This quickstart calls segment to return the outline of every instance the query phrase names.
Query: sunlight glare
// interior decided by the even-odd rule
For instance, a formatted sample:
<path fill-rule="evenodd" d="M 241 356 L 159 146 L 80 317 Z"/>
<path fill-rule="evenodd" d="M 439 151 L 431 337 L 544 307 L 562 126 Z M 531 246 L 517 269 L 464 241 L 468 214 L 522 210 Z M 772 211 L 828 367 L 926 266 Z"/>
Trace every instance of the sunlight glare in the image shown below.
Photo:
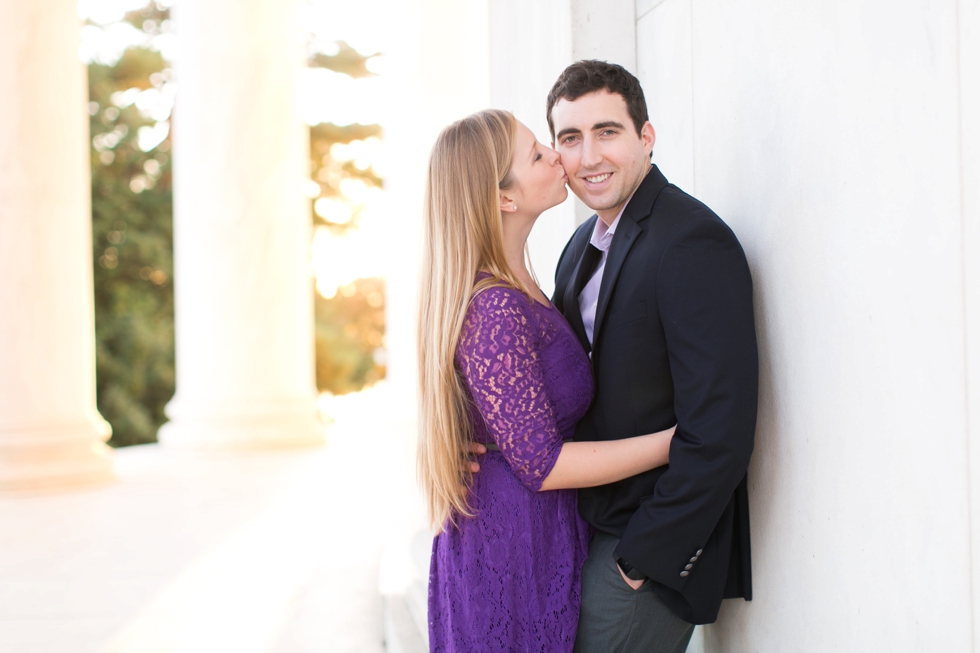
<path fill-rule="evenodd" d="M 386 197 L 381 192 L 374 200 L 367 204 L 361 216 L 359 229 L 336 235 L 329 227 L 318 227 L 314 235 L 312 263 L 318 292 L 325 298 L 335 297 L 341 287 L 350 284 L 357 279 L 383 276 L 386 271 L 386 263 L 390 255 L 388 238 L 385 230 Z"/>
<path fill-rule="evenodd" d="M 343 126 L 357 123 L 368 124 L 383 122 L 383 116 L 389 101 L 386 92 L 386 85 L 380 77 L 354 79 L 344 74 L 321 68 L 309 68 L 301 71 L 300 84 L 300 103 L 302 115 L 307 123 L 313 125 L 324 122 L 328 122 Z"/>
<path fill-rule="evenodd" d="M 138 146 L 143 152 L 148 152 L 156 147 L 166 139 L 169 134 L 171 124 L 167 121 L 162 121 L 153 126 L 143 126 L 138 129 Z"/>
<path fill-rule="evenodd" d="M 314 209 L 317 214 L 324 219 L 335 224 L 342 225 L 349 223 L 353 216 L 352 209 L 347 203 L 329 198 L 319 198 L 314 204 Z"/>

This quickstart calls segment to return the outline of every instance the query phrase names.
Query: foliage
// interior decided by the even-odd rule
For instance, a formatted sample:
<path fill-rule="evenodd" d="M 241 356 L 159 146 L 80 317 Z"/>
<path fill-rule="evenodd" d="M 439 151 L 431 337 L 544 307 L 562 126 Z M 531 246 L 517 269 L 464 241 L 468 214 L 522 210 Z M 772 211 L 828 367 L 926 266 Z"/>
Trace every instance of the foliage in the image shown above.
<path fill-rule="evenodd" d="M 334 298 L 326 299 L 316 294 L 316 341 L 317 347 L 316 374 L 318 389 L 336 394 L 342 394 L 358 390 L 384 377 L 384 365 L 376 354 L 382 344 L 384 333 L 384 280 L 376 279 L 358 279 L 353 284 L 343 287 Z"/>
<path fill-rule="evenodd" d="M 130 11 L 125 14 L 123 20 L 134 27 L 143 31 L 149 34 L 157 33 L 161 25 L 166 21 L 170 20 L 170 12 L 169 7 L 152 0 L 148 4 L 137 10 Z"/>
<path fill-rule="evenodd" d="M 319 197 L 330 198 L 342 198 L 342 181 L 349 179 L 357 179 L 369 186 L 381 188 L 384 180 L 370 167 L 363 169 L 358 168 L 354 161 L 342 161 L 333 156 L 332 149 L 335 144 L 346 144 L 370 138 L 380 138 L 382 131 L 380 125 L 368 125 L 354 124 L 341 127 L 331 123 L 321 123 L 310 127 L 310 150 L 312 179 L 320 185 Z M 356 218 L 345 224 L 336 224 L 328 221 L 314 211 L 314 220 L 316 224 L 328 227 L 335 233 L 339 234 L 357 227 L 358 222 Z"/>
<path fill-rule="evenodd" d="M 309 66 L 314 67 L 321 67 L 345 74 L 353 78 L 369 77 L 375 75 L 367 67 L 368 60 L 374 55 L 364 56 L 343 41 L 336 42 L 337 52 L 331 55 L 320 52 L 313 52 L 309 59 Z"/>
<path fill-rule="evenodd" d="M 335 297 L 327 299 L 317 293 L 315 302 L 316 338 L 316 375 L 318 390 L 339 394 L 355 391 L 382 378 L 386 372 L 381 358 L 384 329 L 384 287 L 381 279 L 361 279 L 339 290 Z M 354 124 L 341 126 L 330 123 L 321 123 L 310 127 L 311 178 L 319 184 L 321 198 L 340 198 L 343 194 L 340 186 L 345 180 L 354 179 L 378 188 L 382 187 L 382 180 L 372 167 L 360 168 L 352 161 L 340 161 L 333 154 L 334 145 L 382 137 L 381 125 Z M 310 56 L 309 66 L 326 68 L 354 77 L 371 76 L 366 64 L 370 57 L 362 55 L 345 43 L 338 41 L 336 54 L 331 55 L 315 52 Z M 320 228 L 328 228 L 336 235 L 357 227 L 357 212 L 349 223 L 341 225 L 329 222 L 314 212 L 314 219 Z"/>
<path fill-rule="evenodd" d="M 92 181 L 93 245 L 97 355 L 97 394 L 99 410 L 113 427 L 112 445 L 121 446 L 155 441 L 157 428 L 165 421 L 163 408 L 174 392 L 173 290 L 172 279 L 172 195 L 168 138 L 147 153 L 138 148 L 138 129 L 156 124 L 131 104 L 121 109 L 112 103 L 113 94 L 130 88 L 145 89 L 163 85 L 166 63 L 158 52 L 145 48 L 129 48 L 113 66 L 94 63 L 89 66 L 89 83 Z"/>

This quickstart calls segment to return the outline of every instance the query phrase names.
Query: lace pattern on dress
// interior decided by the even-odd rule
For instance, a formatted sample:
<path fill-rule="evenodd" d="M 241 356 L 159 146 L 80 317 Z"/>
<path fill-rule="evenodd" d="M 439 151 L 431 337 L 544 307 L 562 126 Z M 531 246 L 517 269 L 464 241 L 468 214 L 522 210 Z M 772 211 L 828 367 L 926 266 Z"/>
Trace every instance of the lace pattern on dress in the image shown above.
<path fill-rule="evenodd" d="M 545 388 L 544 370 L 540 360 L 541 341 L 549 339 L 549 330 L 535 314 L 529 299 L 517 290 L 494 287 L 475 295 L 462 330 L 457 357 L 457 363 L 488 432 L 517 476 L 529 488 L 537 492 L 553 467 L 560 452 L 562 439 L 557 427 L 555 408 Z"/>

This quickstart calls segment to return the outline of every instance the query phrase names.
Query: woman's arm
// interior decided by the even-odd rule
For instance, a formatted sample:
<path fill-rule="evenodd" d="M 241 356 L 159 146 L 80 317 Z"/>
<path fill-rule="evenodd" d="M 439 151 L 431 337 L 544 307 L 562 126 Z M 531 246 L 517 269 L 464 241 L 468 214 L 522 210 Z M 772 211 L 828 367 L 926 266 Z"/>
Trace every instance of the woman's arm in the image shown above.
<path fill-rule="evenodd" d="M 523 484 L 533 491 L 596 486 L 614 482 L 666 464 L 673 428 L 653 434 L 609 442 L 563 442 L 559 432 L 553 404 L 548 397 L 533 328 L 535 321 L 527 297 L 518 291 L 506 288 L 490 288 L 474 297 L 460 336 L 456 363 L 489 433 L 512 471 Z M 462 461 L 472 473 L 479 467 L 471 461 Z M 479 453 L 486 448 L 474 443 L 470 452 Z M 508 334 L 506 339 L 500 339 L 499 334 Z"/>
<path fill-rule="evenodd" d="M 670 443 L 676 426 L 660 432 L 618 440 L 589 442 L 565 442 L 552 469 L 538 491 L 591 487 L 612 483 L 661 466 L 668 463 Z"/>

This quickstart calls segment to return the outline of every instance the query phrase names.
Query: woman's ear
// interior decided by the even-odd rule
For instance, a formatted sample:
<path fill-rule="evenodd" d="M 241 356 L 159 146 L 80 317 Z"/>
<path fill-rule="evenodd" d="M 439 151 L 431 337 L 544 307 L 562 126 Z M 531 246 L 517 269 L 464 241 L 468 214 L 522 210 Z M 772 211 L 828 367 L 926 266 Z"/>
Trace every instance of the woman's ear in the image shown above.
<path fill-rule="evenodd" d="M 500 206 L 501 212 L 508 212 L 512 213 L 517 211 L 517 206 L 513 194 L 502 190 L 499 191 Z"/>

